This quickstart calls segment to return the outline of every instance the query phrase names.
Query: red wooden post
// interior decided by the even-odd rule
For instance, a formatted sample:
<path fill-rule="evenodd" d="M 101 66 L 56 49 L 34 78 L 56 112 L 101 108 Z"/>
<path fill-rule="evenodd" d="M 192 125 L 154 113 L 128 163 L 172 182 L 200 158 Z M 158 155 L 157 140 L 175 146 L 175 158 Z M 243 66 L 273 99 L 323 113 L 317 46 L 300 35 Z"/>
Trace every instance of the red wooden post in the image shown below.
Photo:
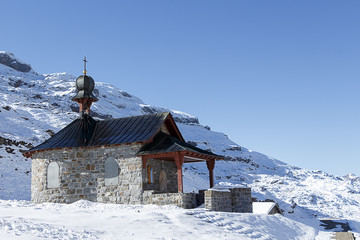
<path fill-rule="evenodd" d="M 215 164 L 215 160 L 213 159 L 211 160 L 206 161 L 207 167 L 209 171 L 210 189 L 211 188 L 214 186 L 214 177 L 213 172 Z"/>
<path fill-rule="evenodd" d="M 146 156 L 142 156 L 143 168 L 144 170 L 146 168 L 147 158 Z"/>
<path fill-rule="evenodd" d="M 183 192 L 183 181 L 182 168 L 184 161 L 184 154 L 182 153 L 175 153 L 174 159 L 177 167 L 177 171 L 178 185 L 178 192 Z"/>

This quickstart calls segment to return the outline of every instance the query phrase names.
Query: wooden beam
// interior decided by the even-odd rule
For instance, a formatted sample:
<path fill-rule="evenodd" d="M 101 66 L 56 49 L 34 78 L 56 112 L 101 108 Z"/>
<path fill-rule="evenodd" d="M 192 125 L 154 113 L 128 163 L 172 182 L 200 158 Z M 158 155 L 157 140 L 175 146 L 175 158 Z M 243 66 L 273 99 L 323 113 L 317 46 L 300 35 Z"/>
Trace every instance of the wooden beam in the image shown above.
<path fill-rule="evenodd" d="M 174 120 L 171 114 L 172 113 L 169 113 L 165 121 L 164 120 L 165 125 L 172 136 L 173 135 L 174 137 L 178 137 L 180 140 L 185 142 L 184 138 L 183 137 Z"/>
<path fill-rule="evenodd" d="M 181 193 L 183 192 L 183 179 L 182 168 L 184 161 L 184 153 L 182 152 L 176 152 L 175 156 L 174 157 L 175 162 L 177 167 L 177 171 L 178 185 L 178 192 Z"/>
<path fill-rule="evenodd" d="M 142 156 L 142 159 L 143 169 L 147 168 L 146 167 L 146 165 L 148 157 L 146 156 Z"/>

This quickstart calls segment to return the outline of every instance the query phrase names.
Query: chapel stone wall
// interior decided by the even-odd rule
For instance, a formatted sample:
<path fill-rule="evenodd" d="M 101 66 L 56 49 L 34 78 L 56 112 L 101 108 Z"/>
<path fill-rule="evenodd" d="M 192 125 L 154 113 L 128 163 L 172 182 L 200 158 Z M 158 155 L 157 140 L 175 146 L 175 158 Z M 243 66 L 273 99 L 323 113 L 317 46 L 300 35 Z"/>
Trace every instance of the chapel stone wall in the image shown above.
<path fill-rule="evenodd" d="M 134 204 L 142 203 L 143 184 L 144 180 L 141 157 L 137 157 L 136 154 L 142 146 L 141 144 L 124 145 L 107 147 L 91 148 L 78 148 L 54 150 L 45 151 L 33 154 L 32 159 L 32 168 L 31 197 L 33 202 L 50 202 L 71 203 L 81 199 L 100 202 Z M 108 186 L 105 185 L 105 160 L 110 157 L 114 157 L 119 165 L 119 184 Z M 59 187 L 52 188 L 48 188 L 47 181 L 47 167 L 52 162 L 56 162 L 59 166 L 59 180 L 60 182 Z"/>

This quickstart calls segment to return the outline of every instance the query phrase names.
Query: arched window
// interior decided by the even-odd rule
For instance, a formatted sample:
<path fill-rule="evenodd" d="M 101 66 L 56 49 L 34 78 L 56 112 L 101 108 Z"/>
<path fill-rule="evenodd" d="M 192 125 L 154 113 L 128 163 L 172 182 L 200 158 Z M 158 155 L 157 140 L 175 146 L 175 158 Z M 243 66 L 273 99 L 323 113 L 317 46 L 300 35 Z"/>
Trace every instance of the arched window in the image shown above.
<path fill-rule="evenodd" d="M 118 164 L 115 159 L 116 158 L 110 157 L 105 161 L 105 186 L 107 186 L 118 185 L 119 179 L 119 168 Z"/>
<path fill-rule="evenodd" d="M 153 169 L 149 164 L 147 167 L 147 168 L 148 183 L 151 183 L 149 184 L 153 183 Z"/>
<path fill-rule="evenodd" d="M 59 178 L 59 166 L 56 162 L 52 162 L 48 165 L 47 172 L 47 188 L 55 188 L 59 187 L 60 183 Z"/>

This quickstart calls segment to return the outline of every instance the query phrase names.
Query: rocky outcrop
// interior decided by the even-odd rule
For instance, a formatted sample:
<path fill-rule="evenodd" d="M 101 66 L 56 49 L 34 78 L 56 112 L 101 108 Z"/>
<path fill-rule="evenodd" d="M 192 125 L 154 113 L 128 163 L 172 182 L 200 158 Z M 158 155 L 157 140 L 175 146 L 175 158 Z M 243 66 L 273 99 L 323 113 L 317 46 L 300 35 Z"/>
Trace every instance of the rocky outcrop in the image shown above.
<path fill-rule="evenodd" d="M 18 71 L 23 72 L 28 72 L 32 69 L 30 65 L 25 63 L 20 62 L 18 59 L 16 59 L 12 53 L 4 52 L 0 51 L 0 64 L 2 64 L 12 68 Z"/>

